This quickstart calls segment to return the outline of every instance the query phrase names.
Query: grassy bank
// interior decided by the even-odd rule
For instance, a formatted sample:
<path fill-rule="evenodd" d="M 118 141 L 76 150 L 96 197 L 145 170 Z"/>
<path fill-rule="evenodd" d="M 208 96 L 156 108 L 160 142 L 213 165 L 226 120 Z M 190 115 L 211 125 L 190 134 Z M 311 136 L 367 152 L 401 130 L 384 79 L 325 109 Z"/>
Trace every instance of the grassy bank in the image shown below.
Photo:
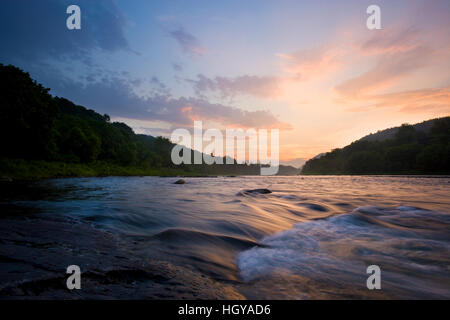
<path fill-rule="evenodd" d="M 0 159 L 0 177 L 5 178 L 9 178 L 15 180 L 31 180 L 47 178 L 68 177 L 84 177 L 107 176 L 165 176 L 192 175 L 192 173 L 177 169 L 170 168 L 132 167 L 126 167 L 104 162 L 95 162 L 87 164 L 57 162 L 53 162 L 38 160 L 8 159 Z"/>

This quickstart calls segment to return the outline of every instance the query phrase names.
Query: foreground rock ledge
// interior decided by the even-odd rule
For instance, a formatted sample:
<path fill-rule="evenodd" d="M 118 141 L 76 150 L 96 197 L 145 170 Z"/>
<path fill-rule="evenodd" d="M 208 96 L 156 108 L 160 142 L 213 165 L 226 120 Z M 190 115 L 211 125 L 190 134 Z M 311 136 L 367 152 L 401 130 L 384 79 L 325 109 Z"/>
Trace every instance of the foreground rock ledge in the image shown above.
<path fill-rule="evenodd" d="M 232 287 L 214 280 L 189 268 L 177 266 L 167 262 L 141 259 L 119 246 L 119 239 L 113 235 L 96 229 L 87 224 L 53 221 L 37 218 L 20 218 L 16 219 L 4 218 L 0 224 L 0 299 L 241 299 L 245 298 Z M 73 264 L 79 265 L 82 271 L 81 290 L 67 290 L 66 285 L 66 267 Z"/>

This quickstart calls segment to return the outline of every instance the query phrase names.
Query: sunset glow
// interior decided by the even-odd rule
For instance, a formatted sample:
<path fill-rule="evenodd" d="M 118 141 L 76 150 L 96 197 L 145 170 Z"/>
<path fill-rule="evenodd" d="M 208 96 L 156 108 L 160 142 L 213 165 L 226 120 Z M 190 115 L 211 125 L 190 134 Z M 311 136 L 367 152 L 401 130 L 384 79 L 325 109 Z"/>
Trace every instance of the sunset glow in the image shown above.
<path fill-rule="evenodd" d="M 372 132 L 406 123 L 413 123 L 450 114 L 450 102 L 450 19 L 449 1 L 433 1 L 433 7 L 427 1 L 380 1 L 382 30 L 369 30 L 366 26 L 368 1 L 331 1 L 318 6 L 314 1 L 263 1 L 204 3 L 200 6 L 191 6 L 191 0 L 174 3 L 138 1 L 138 6 L 127 1 L 118 1 L 107 10 L 100 4 L 86 11 L 87 19 L 82 30 L 76 35 L 53 31 L 54 37 L 46 36 L 48 43 L 34 43 L 32 53 L 17 54 L 20 44 L 10 42 L 5 34 L 1 59 L 30 71 L 31 75 L 50 88 L 53 94 L 63 96 L 128 124 L 137 132 L 168 137 L 175 128 L 192 128 L 194 120 L 202 120 L 207 126 L 218 128 L 280 128 L 280 159 L 285 160 L 296 158 L 309 158 L 337 147 L 342 147 Z M 36 6 L 37 15 L 22 17 L 36 22 L 36 28 L 16 27 L 33 42 L 51 26 L 41 22 L 55 13 Z M 2 34 L 19 22 L 6 16 L 0 19 Z M 60 44 L 52 51 L 44 53 L 42 45 L 51 46 L 52 38 Z"/>

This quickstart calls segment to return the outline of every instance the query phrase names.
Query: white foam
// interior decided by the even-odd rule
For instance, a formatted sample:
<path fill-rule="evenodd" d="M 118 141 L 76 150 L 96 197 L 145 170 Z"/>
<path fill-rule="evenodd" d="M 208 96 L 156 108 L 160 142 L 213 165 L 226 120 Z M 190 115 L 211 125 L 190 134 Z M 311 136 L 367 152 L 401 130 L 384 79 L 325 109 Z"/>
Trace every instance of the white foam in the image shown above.
<path fill-rule="evenodd" d="M 292 229 L 264 238 L 261 242 L 267 247 L 255 247 L 239 254 L 237 260 L 241 276 L 246 281 L 250 281 L 282 272 L 287 272 L 302 276 L 327 276 L 331 273 L 338 277 L 348 278 L 365 273 L 365 259 L 378 260 L 380 264 L 389 264 L 415 270 L 446 273 L 445 267 L 428 265 L 424 262 L 415 262 L 408 260 L 411 250 L 418 256 L 422 256 L 421 251 L 430 255 L 434 254 L 439 255 L 450 250 L 450 239 L 441 239 L 449 225 L 449 215 L 407 206 L 402 206 L 395 209 L 385 209 L 377 207 L 367 206 L 355 209 L 352 213 L 336 216 L 326 219 L 296 224 Z M 438 233 L 441 240 L 430 240 L 429 233 L 423 236 L 415 226 L 420 227 L 433 216 L 437 218 L 446 217 L 446 221 L 442 221 L 443 226 L 441 230 L 431 230 Z M 387 224 L 383 221 L 386 216 L 395 218 Z M 415 225 L 411 226 L 410 215 L 413 211 L 415 215 L 413 221 Z M 408 229 L 403 224 L 402 218 L 407 219 Z M 394 223 L 398 223 L 402 227 L 397 229 Z"/>

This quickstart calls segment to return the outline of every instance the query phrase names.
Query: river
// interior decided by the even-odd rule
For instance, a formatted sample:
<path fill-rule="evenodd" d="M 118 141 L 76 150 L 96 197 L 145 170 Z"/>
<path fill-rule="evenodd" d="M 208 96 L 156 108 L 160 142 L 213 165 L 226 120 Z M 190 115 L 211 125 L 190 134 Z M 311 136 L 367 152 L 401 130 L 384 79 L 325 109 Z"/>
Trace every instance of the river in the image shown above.
<path fill-rule="evenodd" d="M 44 271 L 30 265 L 40 259 L 69 264 L 68 258 L 59 258 L 66 254 L 68 245 L 55 244 L 69 241 L 67 236 L 53 236 L 46 248 L 32 249 L 25 243 L 36 242 L 54 233 L 48 223 L 77 225 L 76 238 L 70 246 L 70 259 L 77 260 L 77 245 L 86 247 L 80 268 L 90 270 L 91 275 L 100 269 L 114 270 L 118 254 L 98 266 L 98 252 L 104 251 L 105 257 L 115 250 L 122 252 L 121 270 L 127 267 L 126 259 L 133 256 L 133 265 L 142 261 L 164 262 L 176 268 L 177 282 L 184 282 L 182 272 L 190 272 L 213 282 L 216 288 L 223 286 L 233 291 L 232 298 L 268 299 L 296 299 L 427 298 L 450 299 L 450 177 L 382 176 L 323 176 L 249 177 L 186 178 L 185 185 L 173 184 L 177 178 L 145 177 L 117 177 L 53 179 L 34 182 L 13 182 L 2 184 L 0 200 L 3 225 L 0 246 L 0 296 L 29 297 L 42 295 L 39 284 L 57 269 Z M 102 249 L 96 240 L 86 244 L 90 230 L 113 236 L 118 249 Z M 366 267 L 377 264 L 381 271 L 381 290 L 368 290 Z M 86 298 L 126 298 L 128 290 L 111 289 L 102 281 L 102 288 L 108 292 L 99 296 L 94 287 Z M 179 295 L 161 294 L 158 290 L 171 290 L 169 284 L 154 289 L 152 298 L 179 298 Z M 22 277 L 33 274 L 33 290 L 27 290 Z M 37 227 L 30 231 L 33 221 L 45 221 L 46 228 Z M 52 290 L 51 298 L 68 297 L 57 290 Z M 271 193 L 245 192 L 262 188 L 269 189 Z M 145 298 L 150 296 L 134 292 L 132 298 Z M 115 278 L 120 288 L 124 280 Z M 39 251 L 34 261 L 28 258 Z M 53 227 L 62 231 L 66 227 Z"/>

